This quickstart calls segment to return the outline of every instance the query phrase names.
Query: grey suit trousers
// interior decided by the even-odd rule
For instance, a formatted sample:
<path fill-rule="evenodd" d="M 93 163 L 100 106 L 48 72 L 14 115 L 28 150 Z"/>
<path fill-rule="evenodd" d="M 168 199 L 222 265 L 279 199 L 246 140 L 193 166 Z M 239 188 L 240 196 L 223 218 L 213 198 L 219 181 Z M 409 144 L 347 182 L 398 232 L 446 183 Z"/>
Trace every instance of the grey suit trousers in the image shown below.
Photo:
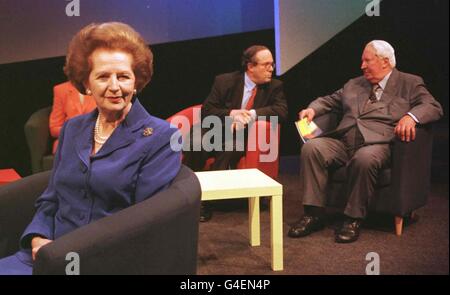
<path fill-rule="evenodd" d="M 326 196 L 329 173 L 329 169 L 338 168 L 346 165 L 347 179 L 347 201 L 344 214 L 350 217 L 357 218 L 364 218 L 367 214 L 368 205 L 374 194 L 375 186 L 378 176 L 378 172 L 390 162 L 390 149 L 389 144 L 360 145 L 361 141 L 358 138 L 358 132 L 356 128 L 352 128 L 341 140 L 332 138 L 318 138 L 310 140 L 303 145 L 301 154 L 300 173 L 301 194 L 303 205 L 308 205 L 320 207 L 325 207 L 327 203 Z"/>

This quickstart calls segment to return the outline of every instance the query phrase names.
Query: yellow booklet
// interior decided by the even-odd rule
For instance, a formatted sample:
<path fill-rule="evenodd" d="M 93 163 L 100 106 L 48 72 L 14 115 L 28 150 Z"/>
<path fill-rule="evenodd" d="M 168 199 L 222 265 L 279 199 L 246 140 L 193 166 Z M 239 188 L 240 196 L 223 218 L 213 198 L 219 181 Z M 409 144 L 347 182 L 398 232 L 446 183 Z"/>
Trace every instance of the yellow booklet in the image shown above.
<path fill-rule="evenodd" d="M 303 118 L 303 119 L 296 121 L 295 124 L 301 138 L 304 143 L 309 140 L 318 136 L 323 133 L 322 132 L 322 131 L 312 120 L 309 124 L 307 118 Z"/>

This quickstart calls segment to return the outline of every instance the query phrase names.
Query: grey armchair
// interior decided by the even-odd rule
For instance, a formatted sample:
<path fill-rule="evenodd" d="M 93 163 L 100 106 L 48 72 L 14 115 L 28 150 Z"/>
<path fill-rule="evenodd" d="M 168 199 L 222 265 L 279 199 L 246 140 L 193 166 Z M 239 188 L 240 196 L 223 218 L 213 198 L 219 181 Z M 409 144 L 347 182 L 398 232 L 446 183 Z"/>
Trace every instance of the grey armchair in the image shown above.
<path fill-rule="evenodd" d="M 196 274 L 199 213 L 201 192 L 199 182 L 195 175 L 189 168 L 182 166 L 181 170 L 167 189 L 142 202 L 84 226 L 59 238 L 43 247 L 39 251 L 33 267 L 33 274 L 65 274 L 65 268 L 69 262 L 65 260 L 67 253 L 74 252 L 79 253 L 81 274 Z M 47 171 L 30 176 L 0 188 L 0 258 L 10 255 L 18 250 L 20 235 L 32 218 L 34 211 L 34 202 L 47 186 L 50 172 Z"/>
<path fill-rule="evenodd" d="M 51 106 L 39 110 L 32 114 L 25 124 L 24 129 L 28 147 L 30 152 L 32 174 L 44 171 L 51 170 L 53 165 L 53 156 L 51 152 L 52 139 L 49 130 L 49 118 L 51 111 Z"/>
<path fill-rule="evenodd" d="M 374 212 L 385 213 L 394 216 L 396 235 L 402 235 L 404 217 L 410 215 L 417 209 L 426 204 L 430 186 L 431 169 L 432 149 L 433 138 L 431 125 L 419 126 L 416 131 L 416 139 L 411 142 L 403 142 L 396 138 L 392 143 L 391 163 L 390 167 L 383 169 L 380 173 L 375 194 L 373 200 L 369 205 L 369 209 Z M 331 171 L 328 198 L 329 206 L 336 207 L 343 207 L 345 203 L 345 188 L 346 174 L 345 167 Z M 337 125 L 339 121 L 338 115 L 334 113 L 330 113 L 313 119 L 319 127 L 325 131 L 334 129 Z"/>

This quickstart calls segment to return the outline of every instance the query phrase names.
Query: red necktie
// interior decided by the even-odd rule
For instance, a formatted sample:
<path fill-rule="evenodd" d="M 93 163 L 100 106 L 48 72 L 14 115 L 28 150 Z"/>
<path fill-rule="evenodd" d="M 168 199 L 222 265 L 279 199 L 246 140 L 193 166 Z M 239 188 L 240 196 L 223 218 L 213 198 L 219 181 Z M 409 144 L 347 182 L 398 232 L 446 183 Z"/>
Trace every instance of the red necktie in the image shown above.
<path fill-rule="evenodd" d="M 245 107 L 246 110 L 251 110 L 253 108 L 255 97 L 256 97 L 257 87 L 255 86 L 252 90 L 251 96 L 250 97 Z"/>

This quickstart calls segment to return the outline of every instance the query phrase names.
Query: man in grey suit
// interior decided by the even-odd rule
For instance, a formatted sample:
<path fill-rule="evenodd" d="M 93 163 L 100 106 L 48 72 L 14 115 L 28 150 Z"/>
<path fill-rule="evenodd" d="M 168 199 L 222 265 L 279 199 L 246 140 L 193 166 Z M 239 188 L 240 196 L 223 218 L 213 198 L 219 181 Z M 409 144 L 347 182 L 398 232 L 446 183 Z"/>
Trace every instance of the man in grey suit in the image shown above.
<path fill-rule="evenodd" d="M 341 89 L 330 95 L 317 98 L 308 107 L 299 113 L 299 117 L 312 121 L 314 117 L 330 112 L 339 112 L 343 117 L 335 131 L 330 134 L 307 141 L 302 149 L 300 170 L 301 192 L 305 213 L 303 217 L 289 229 L 288 235 L 295 238 L 306 236 L 323 228 L 324 208 L 326 204 L 326 189 L 328 178 L 328 168 L 347 167 L 347 202 L 344 212 L 346 220 L 336 232 L 335 241 L 339 243 L 348 243 L 356 241 L 359 236 L 361 223 L 367 214 L 368 203 L 373 194 L 378 171 L 390 162 L 390 143 L 396 135 L 403 141 L 415 140 L 415 124 L 425 124 L 440 119 L 443 114 L 442 107 L 426 89 L 422 78 L 398 71 L 395 67 L 396 64 L 394 50 L 388 42 L 375 40 L 366 45 L 362 55 L 362 76 L 349 80 Z"/>

